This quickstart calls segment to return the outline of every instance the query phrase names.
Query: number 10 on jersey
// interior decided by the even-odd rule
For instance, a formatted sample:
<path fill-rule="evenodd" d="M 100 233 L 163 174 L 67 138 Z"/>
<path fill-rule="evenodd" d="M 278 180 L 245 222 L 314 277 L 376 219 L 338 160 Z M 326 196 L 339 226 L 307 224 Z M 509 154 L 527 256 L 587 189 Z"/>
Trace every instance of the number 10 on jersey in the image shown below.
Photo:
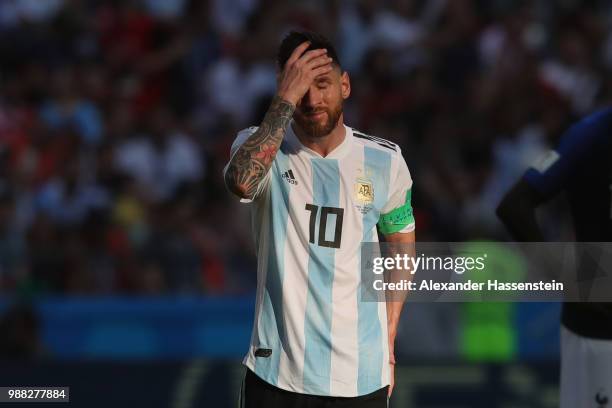
<path fill-rule="evenodd" d="M 323 247 L 336 248 L 340 248 L 342 235 L 342 230 L 344 209 L 336 207 L 319 206 L 311 204 L 306 204 L 305 209 L 310 212 L 309 229 L 309 242 Z M 328 222 L 328 218 L 330 214 L 335 214 L 335 224 L 333 240 L 326 240 L 326 229 Z M 315 242 L 315 235 L 317 215 L 320 209 L 320 213 L 318 231 L 318 242 Z"/>

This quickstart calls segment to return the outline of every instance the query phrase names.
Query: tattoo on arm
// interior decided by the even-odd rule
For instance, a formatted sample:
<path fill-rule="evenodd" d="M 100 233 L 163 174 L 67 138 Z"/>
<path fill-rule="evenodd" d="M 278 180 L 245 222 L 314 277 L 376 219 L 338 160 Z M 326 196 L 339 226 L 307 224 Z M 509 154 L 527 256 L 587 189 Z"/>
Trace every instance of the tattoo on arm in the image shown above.
<path fill-rule="evenodd" d="M 259 184 L 265 176 L 270 168 L 283 139 L 285 132 L 295 110 L 295 106 L 277 96 L 273 100 L 270 107 L 258 129 L 240 146 L 231 159 L 225 175 L 225 181 L 230 190 L 242 197 L 253 198 Z"/>

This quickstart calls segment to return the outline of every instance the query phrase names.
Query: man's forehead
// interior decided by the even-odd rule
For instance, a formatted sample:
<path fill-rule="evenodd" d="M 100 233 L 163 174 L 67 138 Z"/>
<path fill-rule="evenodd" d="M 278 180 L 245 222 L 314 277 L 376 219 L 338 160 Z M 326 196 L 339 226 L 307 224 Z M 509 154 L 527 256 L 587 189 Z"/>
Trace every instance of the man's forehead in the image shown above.
<path fill-rule="evenodd" d="M 315 78 L 316 81 L 331 80 L 332 80 L 333 76 L 329 74 L 331 73 L 327 73 L 325 74 L 321 74 L 316 77 Z"/>
<path fill-rule="evenodd" d="M 334 80 L 339 80 L 342 75 L 342 70 L 337 67 L 333 67 L 335 68 L 329 72 L 319 75 L 315 78 L 316 81 L 320 81 L 327 80 L 331 81 Z"/>

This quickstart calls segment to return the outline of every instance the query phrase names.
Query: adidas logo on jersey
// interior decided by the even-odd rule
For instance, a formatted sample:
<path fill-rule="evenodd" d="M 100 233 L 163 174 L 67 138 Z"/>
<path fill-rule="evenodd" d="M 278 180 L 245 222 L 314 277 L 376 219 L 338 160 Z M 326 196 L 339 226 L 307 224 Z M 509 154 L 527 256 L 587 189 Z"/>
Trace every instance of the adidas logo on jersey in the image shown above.
<path fill-rule="evenodd" d="M 290 169 L 283 173 L 281 177 L 291 184 L 293 185 L 297 185 L 298 183 L 298 182 L 294 176 L 292 170 Z"/>

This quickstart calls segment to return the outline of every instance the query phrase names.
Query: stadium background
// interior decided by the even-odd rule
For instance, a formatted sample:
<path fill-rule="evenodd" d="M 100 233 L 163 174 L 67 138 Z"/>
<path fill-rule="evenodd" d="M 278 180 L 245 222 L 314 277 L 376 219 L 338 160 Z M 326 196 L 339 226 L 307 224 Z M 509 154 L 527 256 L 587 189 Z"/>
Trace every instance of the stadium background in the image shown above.
<path fill-rule="evenodd" d="M 255 267 L 248 211 L 224 190 L 221 173 L 236 131 L 259 122 L 275 89 L 274 55 L 282 35 L 294 27 L 320 31 L 333 40 L 352 79 L 353 93 L 345 107 L 347 124 L 400 144 L 415 181 L 414 205 L 419 241 L 508 240 L 493 212 L 502 195 L 540 153 L 552 145 L 569 122 L 609 102 L 612 97 L 612 3 L 605 1 L 416 0 L 302 1 L 252 0 L 1 0 L 0 15 L 0 385 L 71 385 L 73 406 L 234 407 L 241 374 L 239 361 L 247 347 L 253 315 Z M 559 304 L 472 304 L 411 304 L 405 310 L 398 341 L 398 381 L 392 407 L 556 407 Z M 564 200 L 558 200 L 539 214 L 549 240 L 573 240 Z"/>

